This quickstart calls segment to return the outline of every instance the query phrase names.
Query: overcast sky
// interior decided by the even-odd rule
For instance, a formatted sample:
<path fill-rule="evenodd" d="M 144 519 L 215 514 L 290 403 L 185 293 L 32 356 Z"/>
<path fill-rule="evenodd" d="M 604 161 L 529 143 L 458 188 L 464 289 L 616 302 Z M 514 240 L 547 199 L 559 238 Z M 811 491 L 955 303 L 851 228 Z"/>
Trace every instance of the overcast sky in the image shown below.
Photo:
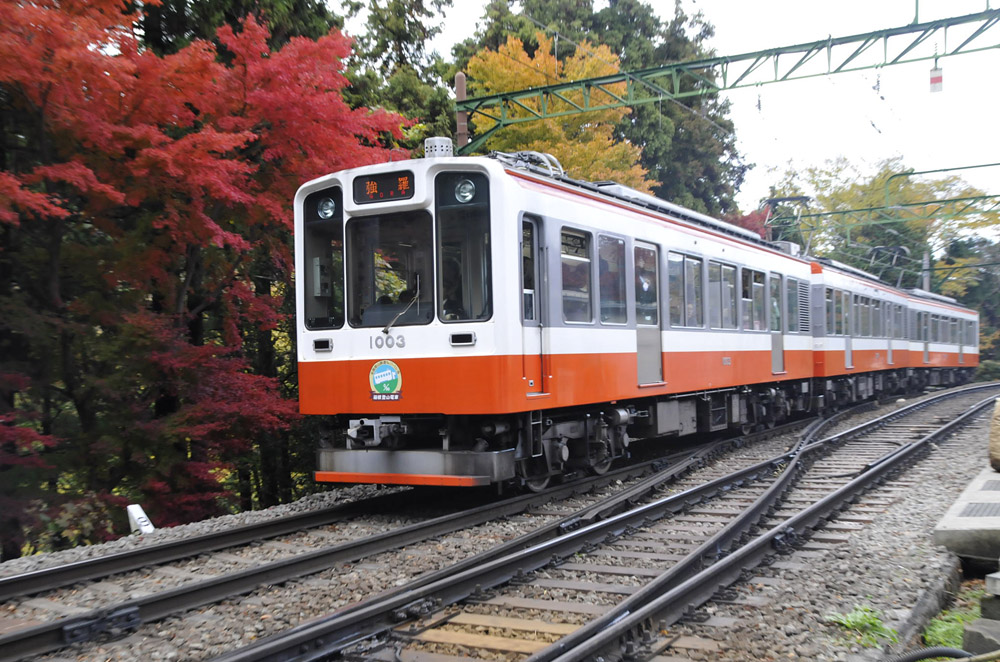
<path fill-rule="evenodd" d="M 1000 103 L 1000 47 L 987 52 L 939 59 L 943 75 L 943 92 L 930 93 L 930 61 L 723 92 L 731 102 L 739 149 L 748 163 L 754 163 L 737 199 L 743 211 L 753 210 L 789 164 L 800 170 L 845 155 L 863 174 L 871 174 L 883 159 L 900 156 L 907 167 L 922 171 L 1000 162 L 1000 129 L 997 125 Z M 710 44 L 718 55 L 731 55 L 902 26 L 914 22 L 918 2 L 910 0 L 682 0 L 689 15 L 700 10 L 717 31 Z M 434 49 L 449 56 L 451 44 L 469 36 L 482 14 L 483 0 L 455 0 L 455 7 L 448 10 L 444 33 L 432 44 Z M 988 8 L 988 0 L 919 0 L 919 22 L 980 12 Z M 956 174 L 990 194 L 1000 194 L 1000 167 L 966 170 Z M 648 3 L 665 18 L 673 14 L 674 0 L 654 0 Z M 977 44 L 1000 44 L 1000 27 L 995 25 Z M 927 52 L 945 48 L 938 34 L 921 46 Z M 965 36 L 957 31 L 948 34 L 950 48 Z"/>

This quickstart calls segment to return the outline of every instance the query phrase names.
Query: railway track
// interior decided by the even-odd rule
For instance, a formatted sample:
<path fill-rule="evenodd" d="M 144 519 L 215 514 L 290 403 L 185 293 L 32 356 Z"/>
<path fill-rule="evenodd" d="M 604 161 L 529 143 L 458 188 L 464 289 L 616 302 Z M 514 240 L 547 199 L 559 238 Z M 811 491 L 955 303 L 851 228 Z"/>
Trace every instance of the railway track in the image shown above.
<path fill-rule="evenodd" d="M 168 616 L 250 592 L 260 586 L 272 585 L 405 549 L 414 554 L 421 553 L 415 546 L 488 522 L 519 516 L 527 519 L 512 528 L 534 530 L 527 536 L 511 534 L 512 541 L 497 540 L 495 557 L 555 536 L 590 519 L 606 517 L 702 466 L 729 447 L 743 444 L 745 440 L 728 440 L 549 489 L 541 494 L 523 495 L 462 510 L 438 506 L 444 515 L 400 526 L 398 512 L 411 512 L 412 494 L 393 493 L 368 501 L 204 536 L 0 578 L 0 661 L 13 660 L 119 635 Z M 555 500 L 572 510 L 571 517 L 545 505 Z M 747 439 L 768 439 L 781 430 Z M 759 455 L 770 454 L 763 443 Z M 279 557 L 264 563 L 264 556 Z"/>
<path fill-rule="evenodd" d="M 218 658 L 227 662 L 258 660 L 307 660 L 333 658 L 386 661 L 461 658 L 545 661 L 645 659 L 671 649 L 677 638 L 662 635 L 666 628 L 775 555 L 793 549 L 860 494 L 930 448 L 932 443 L 993 401 L 997 388 L 991 385 L 992 396 L 985 398 L 980 387 L 925 401 L 819 441 L 806 440 L 797 448 L 714 480 L 661 497 L 617 514 L 583 522 L 555 538 L 498 558 L 483 559 L 470 568 L 442 569 L 422 585 L 399 590 Z"/>

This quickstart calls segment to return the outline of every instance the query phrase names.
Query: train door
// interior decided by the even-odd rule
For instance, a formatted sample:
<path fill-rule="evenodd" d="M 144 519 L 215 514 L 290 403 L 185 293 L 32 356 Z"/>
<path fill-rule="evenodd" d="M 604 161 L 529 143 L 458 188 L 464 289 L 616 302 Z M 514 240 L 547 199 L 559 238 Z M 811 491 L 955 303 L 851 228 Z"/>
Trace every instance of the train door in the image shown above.
<path fill-rule="evenodd" d="M 958 364 L 965 364 L 965 355 L 964 351 L 965 337 L 965 320 L 952 320 L 952 342 L 957 342 L 959 346 L 958 349 Z"/>
<path fill-rule="evenodd" d="M 522 292 L 521 302 L 522 326 L 522 355 L 523 377 L 527 393 L 541 393 L 545 392 L 542 308 L 543 304 L 539 295 L 543 290 L 540 270 L 542 266 L 539 243 L 539 220 L 531 217 L 525 216 L 522 222 L 522 235 L 520 245 L 521 274 L 520 281 Z"/>
<path fill-rule="evenodd" d="M 783 300 L 782 276 L 778 274 L 771 274 L 769 282 L 770 327 L 771 343 L 771 353 L 772 373 L 777 374 L 785 372 L 784 350 L 784 317 L 782 308 Z"/>
<path fill-rule="evenodd" d="M 927 365 L 930 361 L 929 345 L 930 343 L 930 316 L 928 312 L 924 312 L 919 314 L 922 316 L 921 329 L 921 335 L 923 342 L 923 362 Z"/>
<path fill-rule="evenodd" d="M 635 296 L 634 305 L 636 324 L 637 354 L 637 376 L 638 384 L 650 384 L 663 382 L 662 355 L 662 340 L 659 318 L 659 272 L 658 251 L 655 246 L 636 242 L 634 249 Z"/>
<path fill-rule="evenodd" d="M 842 303 L 841 304 L 843 319 L 843 327 L 845 343 L 845 368 L 850 370 L 853 366 L 852 336 L 854 331 L 853 324 L 854 317 L 852 309 L 851 294 L 845 291 L 841 291 L 840 294 Z"/>
<path fill-rule="evenodd" d="M 887 339 L 887 361 L 888 365 L 894 365 L 893 344 L 893 339 L 896 333 L 895 326 L 895 311 L 897 306 L 887 302 L 883 304 L 883 309 L 885 316 L 884 329 L 884 333 Z"/>

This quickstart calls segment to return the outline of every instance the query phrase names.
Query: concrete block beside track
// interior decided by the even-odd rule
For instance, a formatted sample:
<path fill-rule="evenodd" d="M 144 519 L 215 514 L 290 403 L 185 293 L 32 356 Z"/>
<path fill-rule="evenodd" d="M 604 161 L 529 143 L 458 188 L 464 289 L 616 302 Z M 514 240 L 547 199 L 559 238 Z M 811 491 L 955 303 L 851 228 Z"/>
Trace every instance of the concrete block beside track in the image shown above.
<path fill-rule="evenodd" d="M 972 479 L 966 488 L 938 523 L 934 531 L 934 542 L 947 548 L 961 558 L 995 564 L 1000 556 L 1000 474 L 988 466 Z"/>

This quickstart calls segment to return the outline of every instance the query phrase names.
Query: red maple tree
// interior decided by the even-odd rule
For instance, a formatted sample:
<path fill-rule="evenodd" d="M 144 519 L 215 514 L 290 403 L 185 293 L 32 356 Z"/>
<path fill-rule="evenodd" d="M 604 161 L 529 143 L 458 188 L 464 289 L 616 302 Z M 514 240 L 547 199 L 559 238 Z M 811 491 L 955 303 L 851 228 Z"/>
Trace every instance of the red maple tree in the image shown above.
<path fill-rule="evenodd" d="M 165 58 L 141 47 L 133 4 L 117 0 L 0 1 L 0 198 L 0 394 L 0 471 L 31 460 L 52 468 L 42 502 L 55 508 L 88 495 L 142 499 L 156 524 L 181 522 L 220 512 L 232 498 L 234 462 L 267 437 L 286 429 L 295 418 L 295 404 L 282 396 L 274 375 L 256 371 L 245 340 L 277 334 L 291 269 L 291 199 L 300 183 L 341 168 L 389 159 L 385 136 L 401 137 L 402 117 L 383 111 L 348 107 L 342 96 L 351 41 L 336 30 L 316 41 L 295 37 L 277 53 L 268 50 L 266 28 L 249 18 L 238 31 L 224 26 L 217 35 L 228 56 L 223 65 L 213 44 L 199 40 Z M 18 503 L 0 529 L 3 540 L 14 540 L 26 524 L 22 482 L 0 489 L 0 496 Z"/>

